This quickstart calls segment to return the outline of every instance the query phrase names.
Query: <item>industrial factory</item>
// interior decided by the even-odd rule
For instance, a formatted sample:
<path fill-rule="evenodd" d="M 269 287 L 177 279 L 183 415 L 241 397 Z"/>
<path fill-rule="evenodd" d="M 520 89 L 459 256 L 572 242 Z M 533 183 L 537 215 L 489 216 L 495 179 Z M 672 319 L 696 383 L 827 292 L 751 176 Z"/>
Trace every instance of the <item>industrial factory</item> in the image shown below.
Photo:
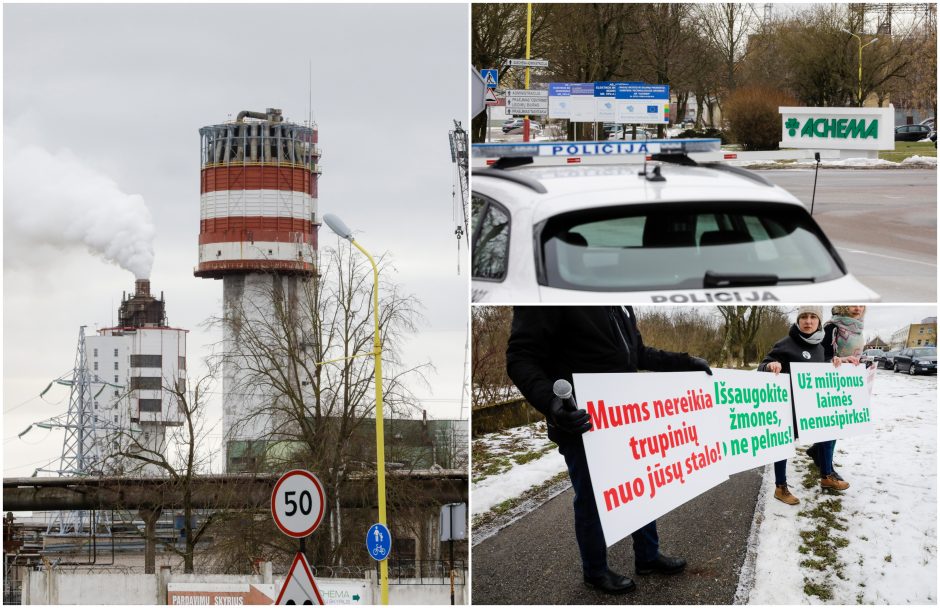
<path fill-rule="evenodd" d="M 164 297 L 157 299 L 150 294 L 150 280 L 138 279 L 132 297 L 123 297 L 118 313 L 119 325 L 101 330 L 98 335 L 86 337 L 85 370 L 91 378 L 91 386 L 101 386 L 91 398 L 92 406 L 89 413 L 100 422 L 98 453 L 103 456 L 117 450 L 121 453 L 164 454 L 166 429 L 184 423 L 179 405 L 186 392 L 186 330 L 167 326 Z M 158 474 L 159 470 L 128 458 L 103 461 L 102 472 Z"/>

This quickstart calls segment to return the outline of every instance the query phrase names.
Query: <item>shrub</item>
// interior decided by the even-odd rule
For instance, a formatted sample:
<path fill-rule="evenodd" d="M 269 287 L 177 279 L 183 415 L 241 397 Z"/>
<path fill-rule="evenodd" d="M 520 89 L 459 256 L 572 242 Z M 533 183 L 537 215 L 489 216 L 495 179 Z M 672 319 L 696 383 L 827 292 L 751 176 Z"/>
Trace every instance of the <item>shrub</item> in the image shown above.
<path fill-rule="evenodd" d="M 723 105 L 723 114 L 729 125 L 729 130 L 733 141 L 742 145 L 745 150 L 777 150 L 782 133 L 779 106 L 797 106 L 797 100 L 783 91 L 761 87 L 744 87 L 736 90 L 730 94 Z"/>

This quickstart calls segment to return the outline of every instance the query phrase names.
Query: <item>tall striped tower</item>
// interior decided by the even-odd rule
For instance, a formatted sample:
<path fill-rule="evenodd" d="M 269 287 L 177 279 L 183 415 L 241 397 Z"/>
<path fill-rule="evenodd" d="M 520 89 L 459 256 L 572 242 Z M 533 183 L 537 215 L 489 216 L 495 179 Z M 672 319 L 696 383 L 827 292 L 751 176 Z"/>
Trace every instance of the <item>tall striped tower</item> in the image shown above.
<path fill-rule="evenodd" d="M 198 277 L 223 280 L 223 302 L 226 320 L 239 313 L 239 323 L 225 323 L 223 334 L 224 348 L 228 354 L 242 352 L 241 324 L 273 317 L 271 296 L 275 289 L 283 294 L 297 294 L 298 282 L 313 277 L 319 218 L 317 212 L 317 186 L 320 156 L 317 128 L 285 122 L 279 109 L 269 108 L 264 112 L 241 111 L 234 122 L 201 128 L 201 216 L 199 242 L 199 262 L 194 274 Z M 223 427 L 227 471 L 250 468 L 258 439 L 267 435 L 271 421 L 258 413 L 271 401 L 258 391 L 246 390 L 245 371 L 229 356 L 223 368 Z"/>

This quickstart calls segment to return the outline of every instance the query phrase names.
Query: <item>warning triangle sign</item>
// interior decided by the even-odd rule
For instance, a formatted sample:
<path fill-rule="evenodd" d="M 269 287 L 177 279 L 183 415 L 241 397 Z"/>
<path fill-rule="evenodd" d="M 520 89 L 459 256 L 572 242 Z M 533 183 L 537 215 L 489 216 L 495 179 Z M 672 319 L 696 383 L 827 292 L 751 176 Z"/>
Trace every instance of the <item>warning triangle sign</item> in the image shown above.
<path fill-rule="evenodd" d="M 486 94 L 485 92 L 484 100 L 487 105 L 493 105 L 498 103 L 498 101 L 494 89 L 486 89 Z"/>
<path fill-rule="evenodd" d="M 280 605 L 324 605 L 324 602 L 315 582 L 308 563 L 303 553 L 298 552 L 284 582 L 275 604 Z"/>

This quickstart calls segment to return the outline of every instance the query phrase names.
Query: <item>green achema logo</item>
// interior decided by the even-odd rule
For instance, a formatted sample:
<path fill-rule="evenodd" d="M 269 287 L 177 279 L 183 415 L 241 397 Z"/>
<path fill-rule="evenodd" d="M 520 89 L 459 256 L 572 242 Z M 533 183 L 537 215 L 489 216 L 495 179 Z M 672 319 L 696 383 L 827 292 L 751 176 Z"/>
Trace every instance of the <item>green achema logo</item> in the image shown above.
<path fill-rule="evenodd" d="M 878 119 L 872 119 L 869 123 L 864 119 L 808 118 L 800 129 L 800 121 L 792 117 L 786 121 L 785 125 L 790 137 L 795 137 L 798 129 L 801 137 L 815 137 L 845 139 L 852 138 L 857 139 L 878 138 Z"/>

